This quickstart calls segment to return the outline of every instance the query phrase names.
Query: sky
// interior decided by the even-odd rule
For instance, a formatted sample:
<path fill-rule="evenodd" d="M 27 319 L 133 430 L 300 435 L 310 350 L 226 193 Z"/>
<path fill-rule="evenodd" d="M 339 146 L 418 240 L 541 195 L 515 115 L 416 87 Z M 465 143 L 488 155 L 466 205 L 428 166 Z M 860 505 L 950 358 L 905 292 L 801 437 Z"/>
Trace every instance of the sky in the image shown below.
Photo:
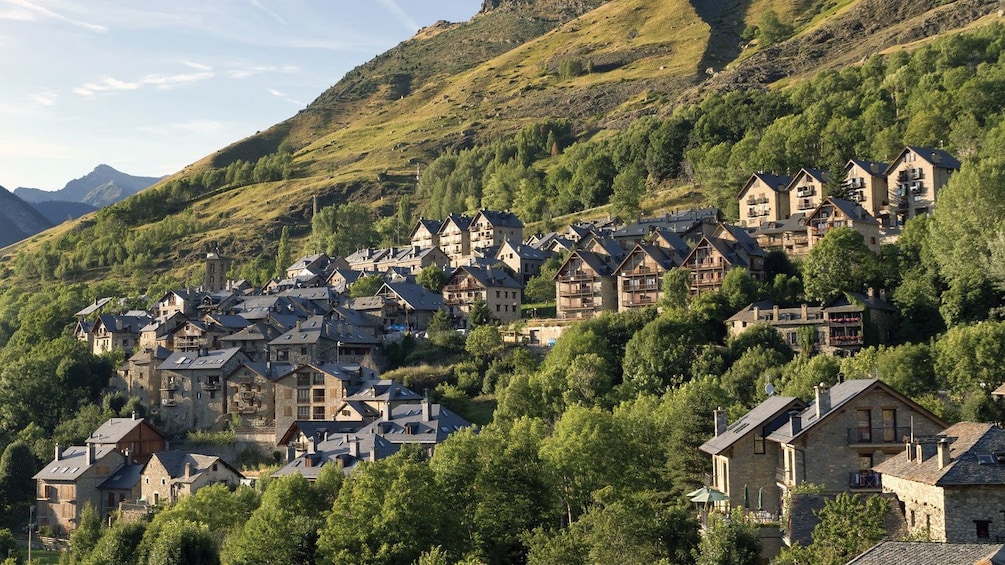
<path fill-rule="evenodd" d="M 353 68 L 414 35 L 421 28 L 441 20 L 465 22 L 480 10 L 480 0 L 0 0 L 0 186 L 56 190 L 104 163 L 133 176 L 169 175 L 229 144 L 293 116 Z"/>

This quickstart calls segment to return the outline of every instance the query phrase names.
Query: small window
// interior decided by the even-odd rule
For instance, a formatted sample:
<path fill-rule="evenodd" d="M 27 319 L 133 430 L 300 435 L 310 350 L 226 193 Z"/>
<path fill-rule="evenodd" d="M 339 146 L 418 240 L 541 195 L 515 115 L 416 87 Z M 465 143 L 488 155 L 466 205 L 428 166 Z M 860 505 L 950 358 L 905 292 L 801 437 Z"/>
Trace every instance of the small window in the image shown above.
<path fill-rule="evenodd" d="M 757 432 L 754 436 L 754 454 L 766 454 L 765 443 L 765 438 L 761 432 Z"/>
<path fill-rule="evenodd" d="M 977 538 L 982 539 L 986 539 L 990 537 L 990 520 L 974 520 L 976 528 L 976 534 Z"/>

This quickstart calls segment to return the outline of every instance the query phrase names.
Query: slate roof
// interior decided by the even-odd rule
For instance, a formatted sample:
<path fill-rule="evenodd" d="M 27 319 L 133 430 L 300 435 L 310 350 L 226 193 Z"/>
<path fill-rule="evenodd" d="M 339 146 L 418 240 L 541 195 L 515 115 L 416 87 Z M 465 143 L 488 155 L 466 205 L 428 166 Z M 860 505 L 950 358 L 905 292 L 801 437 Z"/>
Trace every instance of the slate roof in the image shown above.
<path fill-rule="evenodd" d="M 269 361 L 255 362 L 247 361 L 235 369 L 231 374 L 232 375 L 244 367 L 257 374 L 269 380 L 275 380 L 290 373 L 294 369 L 294 365 L 285 362 Z"/>
<path fill-rule="evenodd" d="M 450 214 L 442 223 L 437 233 L 442 234 L 449 224 L 453 223 L 461 231 L 468 231 L 472 218 L 464 215 L 456 214 Z"/>
<path fill-rule="evenodd" d="M 802 211 L 791 215 L 789 218 L 783 220 L 769 221 L 762 222 L 752 233 L 753 236 L 764 234 L 774 234 L 790 232 L 794 233 L 807 232 L 806 215 Z"/>
<path fill-rule="evenodd" d="M 293 422 L 281 438 L 276 445 L 280 446 L 284 446 L 291 442 L 295 441 L 301 433 L 307 437 L 318 437 L 323 438 L 326 432 L 330 438 L 336 434 L 355 433 L 365 426 L 366 422 L 352 421 L 316 420 L 298 420 Z"/>
<path fill-rule="evenodd" d="M 852 164 L 857 165 L 868 174 L 875 177 L 885 177 L 890 164 L 853 158 L 851 158 L 846 166 L 846 169 L 851 168 Z"/>
<path fill-rule="evenodd" d="M 863 293 L 847 292 L 841 294 L 824 304 L 825 309 L 831 311 L 859 311 L 861 308 L 858 303 L 864 304 L 869 309 L 880 310 L 892 312 L 896 312 L 896 308 L 884 299 L 878 296 L 870 296 Z"/>
<path fill-rule="evenodd" d="M 752 323 L 765 322 L 774 325 L 820 324 L 824 322 L 822 307 L 807 305 L 807 315 L 804 320 L 802 313 L 802 307 L 786 308 L 778 308 L 779 319 L 769 320 L 765 316 L 769 314 L 773 316 L 775 304 L 770 299 L 752 303 L 742 309 L 726 320 L 727 324 L 738 321 Z M 754 307 L 759 309 L 758 318 L 754 317 Z"/>
<path fill-rule="evenodd" d="M 274 326 L 260 321 L 256 321 L 251 323 L 239 331 L 227 336 L 223 336 L 218 340 L 222 342 L 244 342 L 265 341 L 274 339 L 284 333 Z"/>
<path fill-rule="evenodd" d="M 434 311 L 443 309 L 443 298 L 441 294 L 431 292 L 421 285 L 413 283 L 401 283 L 387 282 L 377 293 L 382 294 L 386 289 L 402 300 L 408 307 L 415 311 Z"/>
<path fill-rule="evenodd" d="M 889 458 L 875 467 L 876 472 L 924 484 L 940 486 L 987 485 L 1005 485 L 1005 431 L 990 423 L 961 422 L 944 430 L 938 437 L 948 439 L 950 460 L 949 464 L 940 469 L 937 456 L 929 456 L 919 462 L 917 457 L 913 460 L 909 460 L 903 455 Z"/>
<path fill-rule="evenodd" d="M 809 216 L 814 217 L 816 212 L 825 204 L 829 202 L 834 206 L 839 209 L 848 217 L 859 222 L 867 224 L 877 225 L 880 223 L 860 205 L 856 202 L 846 200 L 833 197 L 827 197 Z"/>
<path fill-rule="evenodd" d="M 100 299 L 96 299 L 93 303 L 75 313 L 74 317 L 86 317 L 98 311 L 109 302 L 113 299 L 110 297 L 105 297 Z"/>
<path fill-rule="evenodd" d="M 488 267 L 470 265 L 458 266 L 448 279 L 448 283 L 460 275 L 461 271 L 465 272 L 477 281 L 481 285 L 486 288 L 522 288 L 522 285 L 505 271 L 501 269 L 495 269 Z"/>
<path fill-rule="evenodd" d="M 440 220 L 420 218 L 413 227 L 409 235 L 410 239 L 413 238 L 420 227 L 425 227 L 428 233 L 432 234 L 436 234 L 439 230 L 442 224 Z"/>
<path fill-rule="evenodd" d="M 360 461 L 383 459 L 397 452 L 400 446 L 374 434 L 355 433 L 330 435 L 327 440 L 317 442 L 316 453 L 306 453 L 298 457 L 273 473 L 272 478 L 298 473 L 308 480 L 315 480 L 325 465 L 341 465 L 343 472 L 348 475 Z M 350 455 L 352 441 L 357 444 L 357 456 Z"/>
<path fill-rule="evenodd" d="M 789 188 L 791 189 L 798 179 L 802 177 L 804 173 L 814 180 L 820 183 L 826 183 L 829 175 L 825 170 L 813 167 L 802 167 L 798 173 L 793 176 L 789 184 Z"/>
<path fill-rule="evenodd" d="M 706 221 L 717 222 L 720 215 L 719 208 L 710 207 L 682 210 L 668 213 L 662 216 L 645 218 L 641 218 L 613 232 L 612 236 L 617 239 L 623 239 L 627 238 L 634 239 L 641 238 L 656 229 L 669 230 L 673 232 L 685 232 L 696 224 Z"/>
<path fill-rule="evenodd" d="M 144 418 L 111 418 L 105 422 L 87 437 L 86 443 L 91 443 L 105 445 L 113 445 L 118 443 L 125 436 L 144 422 Z M 153 426 L 148 421 L 147 425 Z"/>
<path fill-rule="evenodd" d="M 70 446 L 63 450 L 59 460 L 53 460 L 44 466 L 39 472 L 34 475 L 32 479 L 51 481 L 74 481 L 91 467 L 85 463 L 88 446 Z M 94 462 L 98 462 L 114 451 L 115 447 L 107 446 L 105 447 L 95 447 L 95 453 Z"/>
<path fill-rule="evenodd" d="M 172 355 L 174 352 L 161 346 L 157 346 L 154 348 L 144 348 L 137 351 L 130 357 L 130 361 L 138 365 L 144 365 L 153 362 L 163 361 Z"/>
<path fill-rule="evenodd" d="M 139 483 L 144 465 L 134 464 L 126 464 L 119 468 L 113 475 L 108 478 L 98 486 L 98 490 L 130 490 Z"/>
<path fill-rule="evenodd" d="M 721 223 L 719 225 L 722 229 L 730 234 L 749 256 L 766 256 L 767 254 L 757 243 L 756 241 L 745 228 L 731 224 Z"/>
<path fill-rule="evenodd" d="M 483 217 L 489 221 L 493 227 L 506 227 L 523 228 L 524 225 L 517 215 L 509 211 L 501 211 L 481 209 L 470 222 L 473 223 L 477 219 L 479 215 Z"/>
<path fill-rule="evenodd" d="M 219 370 L 236 355 L 240 354 L 240 348 L 229 348 L 225 349 L 207 351 L 204 355 L 194 351 L 175 352 L 159 366 L 157 370 L 190 371 L 201 370 L 214 371 Z"/>
<path fill-rule="evenodd" d="M 897 393 L 877 379 L 853 379 L 836 384 L 829 389 L 831 408 L 818 419 L 816 415 L 815 401 L 811 402 L 799 414 L 801 418 L 801 430 L 795 434 L 791 434 L 791 426 L 785 425 L 770 434 L 767 439 L 780 443 L 789 443 L 794 439 L 806 433 L 818 423 L 824 420 L 830 415 L 838 412 L 841 406 L 878 384 L 882 385 L 886 390 Z"/>
<path fill-rule="evenodd" d="M 214 464 L 224 465 L 242 479 L 243 475 L 218 456 L 205 455 L 179 451 L 162 451 L 153 454 L 152 458 L 156 458 L 162 464 L 174 483 L 189 483 L 194 481 L 206 470 Z M 187 479 L 184 475 L 186 463 L 192 463 L 192 473 Z"/>
<path fill-rule="evenodd" d="M 356 393 L 350 395 L 345 398 L 346 401 L 380 401 L 403 402 L 417 402 L 423 399 L 421 395 L 415 392 L 401 384 L 388 379 L 381 379 L 379 380 L 373 380 L 363 383 Z"/>
<path fill-rule="evenodd" d="M 778 175 L 761 172 L 757 172 L 752 174 L 737 193 L 737 197 L 741 197 L 749 188 L 755 179 L 759 179 L 763 183 L 776 192 L 786 192 L 789 184 L 792 180 L 791 176 Z"/>
<path fill-rule="evenodd" d="M 683 262 L 683 258 L 679 257 L 674 251 L 653 245 L 641 244 L 636 245 L 614 269 L 614 273 L 621 273 L 625 267 L 627 262 L 634 256 L 639 253 L 649 256 L 664 269 L 667 270 L 680 266 Z"/>
<path fill-rule="evenodd" d="M 575 250 L 561 267 L 557 271 L 552 280 L 557 280 L 562 276 L 568 264 L 577 257 L 599 276 L 608 277 L 613 274 L 615 266 L 609 263 L 605 256 L 592 252 Z"/>
<path fill-rule="evenodd" d="M 978 564 L 1005 565 L 1005 544 L 982 544 L 909 541 L 883 541 L 851 560 L 847 565 L 973 565 Z"/>
<path fill-rule="evenodd" d="M 698 448 L 702 451 L 712 455 L 721 453 L 755 429 L 762 428 L 765 437 L 788 421 L 788 414 L 790 410 L 803 408 L 807 404 L 797 397 L 771 396 L 728 426 L 724 433 L 710 439 Z"/>
<path fill-rule="evenodd" d="M 269 346 L 277 346 L 297 344 L 310 344 L 317 343 L 323 339 L 333 342 L 340 341 L 349 344 L 375 344 L 376 340 L 373 336 L 360 333 L 358 328 L 349 324 L 328 320 L 320 316 L 314 316 L 301 322 L 277 338 L 269 342 Z"/>
<path fill-rule="evenodd" d="M 382 436 L 391 442 L 407 444 L 414 443 L 438 443 L 443 441 L 446 437 L 455 432 L 472 425 L 471 423 L 438 404 L 428 404 L 430 415 L 428 420 L 423 418 L 423 408 L 421 403 L 392 405 L 390 418 L 377 420 L 362 428 L 361 433 L 374 433 Z"/>
<path fill-rule="evenodd" d="M 907 151 L 911 151 L 929 163 L 942 168 L 951 169 L 959 169 L 962 165 L 954 156 L 941 149 L 907 145 L 892 162 L 886 171 L 887 176 L 893 172 L 893 168 L 899 163 Z"/>
<path fill-rule="evenodd" d="M 110 315 L 99 315 L 92 330 L 97 330 L 98 326 L 102 326 L 111 332 L 120 333 L 138 333 L 151 322 L 152 318 L 148 315 L 140 316 Z"/>

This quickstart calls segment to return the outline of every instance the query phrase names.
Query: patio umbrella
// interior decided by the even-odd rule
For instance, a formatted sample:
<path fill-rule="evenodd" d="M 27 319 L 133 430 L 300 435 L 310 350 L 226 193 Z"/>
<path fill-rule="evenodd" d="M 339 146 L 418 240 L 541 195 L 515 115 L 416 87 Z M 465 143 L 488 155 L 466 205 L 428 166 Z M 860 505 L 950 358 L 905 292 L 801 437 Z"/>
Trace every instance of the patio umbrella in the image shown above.
<path fill-rule="evenodd" d="M 684 495 L 690 498 L 699 495 L 710 487 L 704 486 L 701 487 Z"/>
<path fill-rule="evenodd" d="M 691 502 L 704 504 L 720 502 L 730 499 L 729 497 L 720 491 L 707 487 L 702 487 L 696 495 L 690 498 Z"/>
<path fill-rule="evenodd" d="M 764 491 L 763 487 L 760 487 L 758 493 L 758 511 L 763 511 L 764 509 L 763 499 Z"/>
<path fill-rule="evenodd" d="M 743 493 L 743 509 L 750 509 L 750 504 L 748 487 L 745 483 Z"/>

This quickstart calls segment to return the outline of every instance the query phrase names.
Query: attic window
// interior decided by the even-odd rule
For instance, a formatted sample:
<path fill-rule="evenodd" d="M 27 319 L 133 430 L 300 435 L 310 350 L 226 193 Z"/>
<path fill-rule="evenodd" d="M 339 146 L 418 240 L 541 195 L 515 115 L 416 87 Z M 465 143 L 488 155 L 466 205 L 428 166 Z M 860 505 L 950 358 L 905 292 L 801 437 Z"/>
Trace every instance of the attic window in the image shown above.
<path fill-rule="evenodd" d="M 995 465 L 999 462 L 994 455 L 988 454 L 978 454 L 977 456 L 978 464 L 983 465 Z"/>

